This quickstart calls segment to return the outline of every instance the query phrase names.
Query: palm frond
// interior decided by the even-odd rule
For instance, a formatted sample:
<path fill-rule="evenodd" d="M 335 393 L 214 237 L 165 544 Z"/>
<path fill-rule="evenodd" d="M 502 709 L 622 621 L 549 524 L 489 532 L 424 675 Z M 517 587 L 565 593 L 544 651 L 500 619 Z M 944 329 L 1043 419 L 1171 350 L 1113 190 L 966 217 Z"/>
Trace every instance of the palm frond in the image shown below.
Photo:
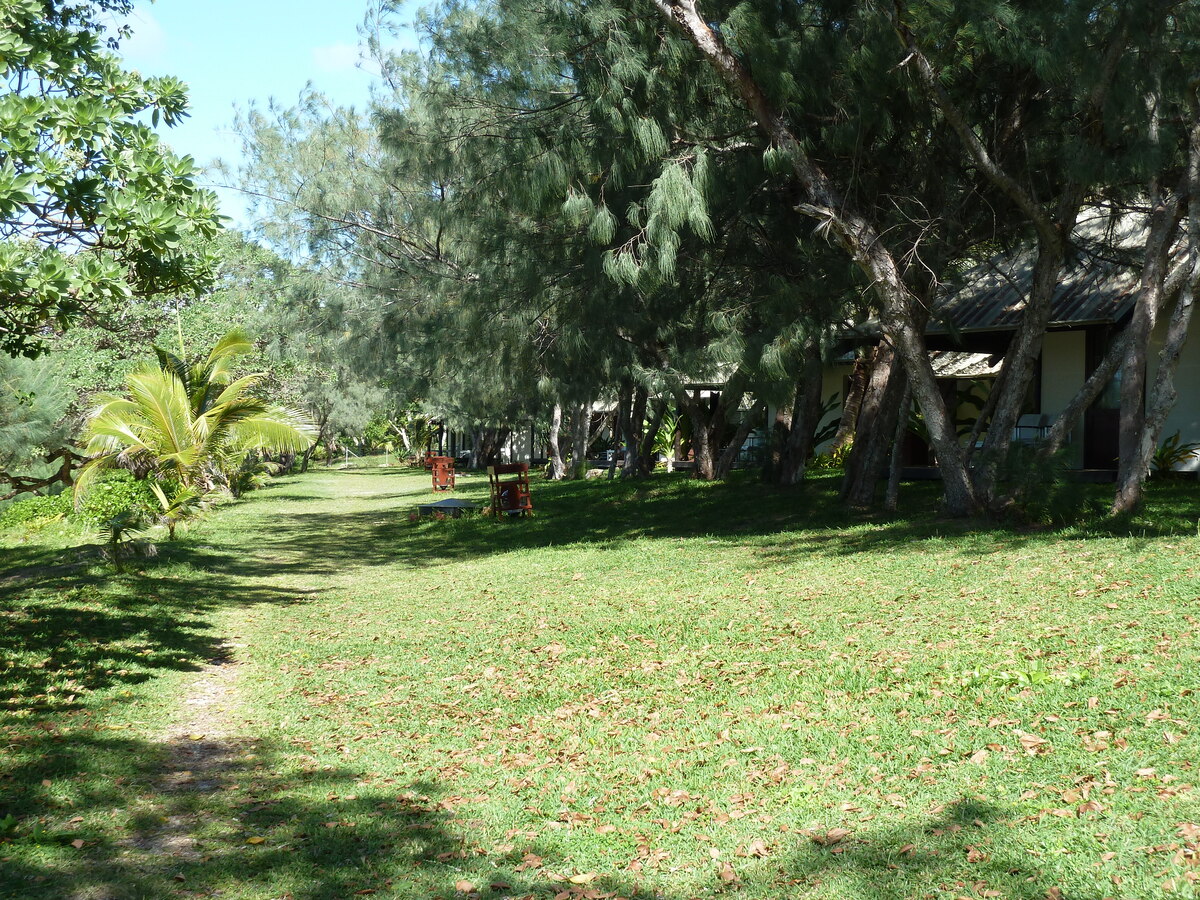
<path fill-rule="evenodd" d="M 265 377 L 263 373 L 253 373 L 242 377 L 228 384 L 215 399 L 212 405 L 216 406 L 242 398 L 243 394 Z"/>
<path fill-rule="evenodd" d="M 75 507 L 79 509 L 83 498 L 90 488 L 92 483 L 99 475 L 115 466 L 118 454 L 114 452 L 95 456 L 86 462 L 77 473 L 73 487 L 73 500 Z"/>
<path fill-rule="evenodd" d="M 238 421 L 231 429 L 231 438 L 239 449 L 265 449 L 302 452 L 315 442 L 318 431 L 303 413 L 280 407 L 271 407 L 263 414 Z"/>
<path fill-rule="evenodd" d="M 104 397 L 90 419 L 85 437 L 88 453 L 94 456 L 82 476 L 85 486 L 100 469 L 124 464 L 144 475 L 152 471 L 167 476 L 183 490 L 202 498 L 239 466 L 247 449 L 305 450 L 314 442 L 317 430 L 305 414 L 272 405 L 247 393 L 264 376 L 256 373 L 231 379 L 233 358 L 253 351 L 253 345 L 246 333 L 236 328 L 225 335 L 204 360 L 187 367 L 182 359 L 156 347 L 160 367 L 145 367 L 134 372 L 126 379 L 127 397 Z M 166 495 L 158 489 L 160 504 Z"/>
<path fill-rule="evenodd" d="M 164 439 L 162 445 L 167 452 L 178 452 L 195 441 L 191 428 L 191 405 L 183 383 L 173 374 L 160 369 L 146 369 L 132 373 L 126 381 L 132 399 L 148 426 Z"/>
<path fill-rule="evenodd" d="M 166 350 L 155 345 L 153 349 L 159 361 L 159 366 L 161 370 L 172 373 L 182 382 L 186 391 L 190 394 L 192 385 L 191 370 L 186 361 L 180 357 Z"/>
<path fill-rule="evenodd" d="M 228 381 L 234 357 L 252 353 L 254 349 L 253 342 L 247 332 L 239 328 L 235 328 L 226 333 L 217 343 L 209 354 L 207 360 L 207 366 L 209 370 L 208 381 L 212 383 L 224 383 Z"/>

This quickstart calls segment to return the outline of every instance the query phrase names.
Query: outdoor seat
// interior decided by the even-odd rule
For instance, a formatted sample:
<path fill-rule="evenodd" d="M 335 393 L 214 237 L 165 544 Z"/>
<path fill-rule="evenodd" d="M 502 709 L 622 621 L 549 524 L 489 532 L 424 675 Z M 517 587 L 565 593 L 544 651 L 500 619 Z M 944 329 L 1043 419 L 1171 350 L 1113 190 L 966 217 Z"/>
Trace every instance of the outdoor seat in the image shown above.
<path fill-rule="evenodd" d="M 454 458 L 446 456 L 434 456 L 429 458 L 430 468 L 432 479 L 432 490 L 437 491 L 446 491 L 453 490 L 455 486 L 455 477 Z"/>
<path fill-rule="evenodd" d="M 528 463 L 513 463 L 488 466 L 488 474 L 491 493 L 491 513 L 498 518 L 502 515 L 515 516 L 526 516 L 532 514 Z"/>

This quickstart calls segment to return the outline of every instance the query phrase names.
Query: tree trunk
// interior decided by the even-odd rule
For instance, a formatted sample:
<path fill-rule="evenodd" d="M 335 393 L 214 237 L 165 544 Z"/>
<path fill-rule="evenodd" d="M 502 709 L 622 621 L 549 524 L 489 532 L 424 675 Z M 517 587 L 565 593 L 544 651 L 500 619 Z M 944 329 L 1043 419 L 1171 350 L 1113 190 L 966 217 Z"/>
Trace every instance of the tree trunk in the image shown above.
<path fill-rule="evenodd" d="M 1196 292 L 1200 287 L 1200 279 L 1196 279 L 1185 288 L 1176 306 L 1168 327 L 1164 345 L 1160 352 L 1158 369 L 1149 410 L 1146 415 L 1128 481 L 1119 482 L 1112 509 L 1113 514 L 1129 513 L 1140 505 L 1143 495 L 1145 481 L 1166 420 L 1178 396 L 1174 380 L 1183 346 L 1187 338 Z"/>
<path fill-rule="evenodd" d="M 1001 508 L 1008 499 L 997 495 L 997 479 L 1004 465 L 1027 392 L 1034 378 L 1069 239 L 1087 192 L 1085 185 L 1069 179 L 1060 190 L 1052 215 L 1041 201 L 1000 165 L 953 101 L 911 31 L 901 0 L 896 0 L 892 22 L 908 53 L 902 65 L 910 65 L 923 83 L 933 104 L 959 139 L 977 171 L 1021 211 L 1038 235 L 1038 251 L 1030 292 L 987 405 L 991 410 L 981 459 L 972 476 L 965 467 L 970 453 L 955 452 L 955 470 L 962 461 L 962 475 L 968 475 L 972 497 L 992 508 Z M 1097 143 L 1104 130 L 1093 126 L 1102 122 L 1107 97 L 1127 49 L 1129 18 L 1119 15 L 1103 51 L 1097 54 L 1097 76 L 1078 111 L 1077 121 L 1088 125 L 1079 136 L 1084 141 Z M 930 430 L 944 477 L 947 473 L 945 454 L 951 449 L 933 433 L 944 425 L 930 418 L 930 401 L 923 373 L 914 369 L 904 351 L 913 389 Z"/>
<path fill-rule="evenodd" d="M 912 392 L 906 382 L 902 395 L 892 443 L 887 484 L 883 505 L 884 511 L 895 512 L 898 506 L 900 479 L 902 467 L 903 441 L 907 429 L 912 400 Z"/>
<path fill-rule="evenodd" d="M 914 395 L 922 410 L 943 476 L 943 504 L 948 515 L 963 516 L 976 512 L 978 505 L 960 444 L 936 383 L 922 332 L 913 319 L 919 304 L 905 284 L 897 261 L 889 251 L 884 237 L 840 195 L 830 179 L 810 158 L 803 145 L 775 109 L 749 71 L 698 11 L 693 0 L 652 0 L 666 18 L 677 24 L 738 96 L 745 102 L 772 144 L 784 151 L 807 201 L 797 206 L 798 211 L 821 222 L 869 281 L 877 298 L 881 325 L 908 373 Z"/>
<path fill-rule="evenodd" d="M 638 455 L 639 469 L 643 475 L 649 475 L 653 472 L 655 464 L 654 453 L 654 446 L 668 407 L 666 400 L 658 400 L 651 405 L 651 417 L 643 434 Z"/>
<path fill-rule="evenodd" d="M 1071 433 L 1087 410 L 1103 391 L 1116 372 L 1125 356 L 1128 343 L 1128 334 L 1123 330 L 1096 368 L 1089 376 L 1062 412 L 1058 415 L 1047 434 L 1039 455 L 1042 460 L 1047 460 L 1062 449 Z"/>
<path fill-rule="evenodd" d="M 724 479 L 728 477 L 736 461 L 742 445 L 764 415 L 766 410 L 765 401 L 756 400 L 752 408 L 744 413 L 731 441 L 721 453 L 714 466 L 714 479 Z"/>
<path fill-rule="evenodd" d="M 56 483 L 61 484 L 65 487 L 71 487 L 74 483 L 74 470 L 87 461 L 87 457 L 80 456 L 64 446 L 48 454 L 45 458 L 45 462 L 50 465 L 59 460 L 59 467 L 54 473 L 44 478 L 32 476 L 15 475 L 0 470 L 0 484 L 6 484 L 12 489 L 7 493 L 0 496 L 0 501 L 6 501 L 14 498 L 23 493 L 35 493 L 45 489 Z"/>
<path fill-rule="evenodd" d="M 412 449 L 411 441 L 406 429 L 402 426 L 397 425 L 393 423 L 392 426 L 397 433 L 401 440 L 406 454 L 411 453 Z"/>
<path fill-rule="evenodd" d="M 839 450 L 855 437 L 858 419 L 869 379 L 872 371 L 877 348 L 872 348 L 868 350 L 860 350 L 856 355 L 838 429 L 832 441 L 832 450 Z"/>
<path fill-rule="evenodd" d="M 704 408 L 699 396 L 699 390 L 689 394 L 686 390 L 680 390 L 677 394 L 677 402 L 680 409 L 688 418 L 690 425 L 690 442 L 694 468 L 693 477 L 711 480 L 714 463 L 711 450 L 710 429 L 712 416 L 711 411 Z"/>
<path fill-rule="evenodd" d="M 590 404 L 581 404 L 574 409 L 572 422 L 573 432 L 570 478 L 578 480 L 585 476 L 587 468 L 587 461 L 586 456 L 590 433 Z"/>
<path fill-rule="evenodd" d="M 1080 203 L 1075 201 L 1054 241 L 1040 237 L 1038 255 L 1033 274 L 1033 282 L 1020 323 L 1006 350 L 1003 363 L 989 397 L 992 412 L 973 477 L 976 493 L 984 504 L 995 507 L 1004 505 L 997 489 L 997 479 L 1007 460 L 1014 430 L 1018 422 L 1030 387 L 1034 381 L 1052 308 L 1051 303 L 1058 284 L 1065 253 L 1065 235 L 1071 233 Z"/>
<path fill-rule="evenodd" d="M 713 480 L 715 473 L 715 463 L 711 440 L 711 431 L 706 427 L 694 429 L 692 437 L 692 446 L 695 469 L 694 474 L 696 478 L 707 480 Z"/>
<path fill-rule="evenodd" d="M 644 474 L 640 464 L 640 454 L 645 422 L 645 416 L 648 399 L 648 392 L 644 387 L 638 386 L 633 391 L 630 403 L 629 413 L 626 418 L 625 443 L 625 457 L 622 470 L 622 477 L 633 478 Z"/>
<path fill-rule="evenodd" d="M 548 439 L 548 454 L 550 458 L 550 478 L 555 481 L 563 479 L 565 475 L 565 466 L 563 461 L 560 443 L 560 435 L 562 420 L 562 407 L 557 401 L 553 406 Z"/>
<path fill-rule="evenodd" d="M 1145 404 L 1149 345 L 1155 327 L 1168 267 L 1168 255 L 1183 211 L 1178 196 L 1173 195 L 1156 203 L 1146 248 L 1146 257 L 1134 310 L 1125 331 L 1127 336 L 1126 352 L 1121 368 L 1118 471 L 1116 492 L 1112 510 L 1113 514 L 1133 510 L 1140 501 L 1144 482 L 1158 434 L 1149 435 Z M 1153 437 L 1154 443 L 1147 448 L 1147 437 Z M 1190 303 L 1185 308 L 1190 314 Z"/>
<path fill-rule="evenodd" d="M 691 438 L 695 467 L 695 477 L 705 480 L 713 480 L 716 476 L 716 460 L 717 444 L 722 440 L 730 412 L 739 410 L 745 391 L 742 373 L 735 372 L 718 395 L 711 408 L 707 409 L 698 389 L 690 393 L 681 390 L 677 394 L 678 405 L 686 412 L 691 424 Z"/>
<path fill-rule="evenodd" d="M 855 439 L 848 458 L 840 497 L 849 507 L 867 509 L 874 505 L 878 482 L 883 478 L 887 455 L 897 424 L 899 401 L 904 392 L 907 379 L 900 363 L 891 347 L 882 342 L 876 349 L 871 374 L 863 398 L 857 425 Z"/>
<path fill-rule="evenodd" d="M 617 459 L 620 452 L 625 431 L 625 425 L 632 388 L 627 382 L 623 382 L 618 390 L 616 406 L 612 414 L 609 439 L 609 455 L 607 477 L 611 479 L 615 478 L 617 467 Z"/>
<path fill-rule="evenodd" d="M 1150 414 L 1146 415 L 1143 405 L 1144 394 L 1134 397 L 1132 388 L 1122 381 L 1120 449 L 1118 480 L 1112 514 L 1131 512 L 1140 504 L 1151 461 L 1163 426 L 1176 398 L 1174 376 L 1183 345 L 1186 340 L 1196 291 L 1200 289 L 1200 107 L 1193 101 L 1193 121 L 1190 135 L 1187 171 L 1188 236 L 1193 268 L 1170 320 L 1160 356 Z M 1153 324 L 1153 312 L 1138 319 L 1145 296 L 1152 293 L 1147 277 L 1155 279 L 1160 287 L 1165 280 L 1167 257 L 1175 232 L 1175 226 L 1166 227 L 1161 247 L 1154 246 L 1159 212 L 1166 220 L 1168 209 L 1156 208 L 1147 249 L 1147 261 L 1131 328 L 1139 321 L 1139 329 L 1132 333 L 1122 379 L 1136 372 L 1145 379 L 1145 343 Z M 1180 216 L 1181 210 L 1175 209 L 1171 215 Z M 1127 403 L 1130 408 L 1127 422 Z"/>
<path fill-rule="evenodd" d="M 477 433 L 475 444 L 475 467 L 481 468 L 495 464 L 499 461 L 499 453 L 504 443 L 511 435 L 512 429 L 506 425 L 501 427 L 486 427 Z"/>
<path fill-rule="evenodd" d="M 808 458 L 813 450 L 813 437 L 818 426 L 821 409 L 822 365 L 819 340 L 814 337 L 806 340 L 804 348 L 804 366 L 797 388 L 790 423 L 780 454 L 777 483 L 787 486 L 795 484 L 803 479 Z"/>

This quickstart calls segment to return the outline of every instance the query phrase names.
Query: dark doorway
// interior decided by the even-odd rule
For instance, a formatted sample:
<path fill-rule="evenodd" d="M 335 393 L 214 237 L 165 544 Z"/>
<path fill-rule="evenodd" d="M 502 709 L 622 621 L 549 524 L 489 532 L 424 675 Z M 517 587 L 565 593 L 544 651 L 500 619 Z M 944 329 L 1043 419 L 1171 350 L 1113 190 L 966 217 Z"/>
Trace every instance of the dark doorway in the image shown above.
<path fill-rule="evenodd" d="M 1122 374 L 1119 368 L 1112 379 L 1084 415 L 1083 454 L 1083 467 L 1090 469 L 1116 469 L 1119 451 L 1120 396 Z M 1087 372 L 1089 376 L 1097 367 L 1119 332 L 1111 326 L 1088 329 L 1086 342 Z"/>

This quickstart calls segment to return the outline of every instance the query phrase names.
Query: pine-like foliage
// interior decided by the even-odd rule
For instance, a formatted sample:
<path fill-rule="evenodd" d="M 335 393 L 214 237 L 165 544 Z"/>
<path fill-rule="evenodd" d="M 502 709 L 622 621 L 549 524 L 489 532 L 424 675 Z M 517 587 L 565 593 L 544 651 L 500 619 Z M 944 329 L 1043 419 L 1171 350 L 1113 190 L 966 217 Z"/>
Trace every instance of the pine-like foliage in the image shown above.
<path fill-rule="evenodd" d="M 883 4 L 858 0 L 793 3 L 704 0 L 703 11 L 798 144 L 780 145 L 681 33 L 643 0 L 462 0 L 435 6 L 422 20 L 427 53 L 380 57 L 385 78 L 368 119 L 310 104 L 249 122 L 258 152 L 251 182 L 276 197 L 272 226 L 346 286 L 315 303 L 346 358 L 460 424 L 527 421 L 556 402 L 582 403 L 632 384 L 671 394 L 690 383 L 731 378 L 778 403 L 793 393 L 803 345 L 880 311 L 876 282 L 829 220 L 813 219 L 794 165 L 797 148 L 827 177 L 840 203 L 868 224 L 895 263 L 910 319 L 920 324 L 966 257 L 1034 235 L 1029 212 L 981 166 L 946 113 L 954 108 L 991 158 L 1041 209 L 1056 210 L 1077 194 L 1122 203 L 1143 195 L 1151 175 L 1177 176 L 1189 70 L 1195 69 L 1196 4 L 922 0 Z M 940 96 L 919 79 L 900 35 L 907 30 L 926 46 Z M 375 10 L 385 24 L 391 4 Z"/>
<path fill-rule="evenodd" d="M 0 472 L 35 477 L 43 475 L 42 457 L 62 446 L 68 436 L 64 418 L 68 405 L 68 396 L 49 367 L 23 359 L 13 359 L 0 354 Z"/>

